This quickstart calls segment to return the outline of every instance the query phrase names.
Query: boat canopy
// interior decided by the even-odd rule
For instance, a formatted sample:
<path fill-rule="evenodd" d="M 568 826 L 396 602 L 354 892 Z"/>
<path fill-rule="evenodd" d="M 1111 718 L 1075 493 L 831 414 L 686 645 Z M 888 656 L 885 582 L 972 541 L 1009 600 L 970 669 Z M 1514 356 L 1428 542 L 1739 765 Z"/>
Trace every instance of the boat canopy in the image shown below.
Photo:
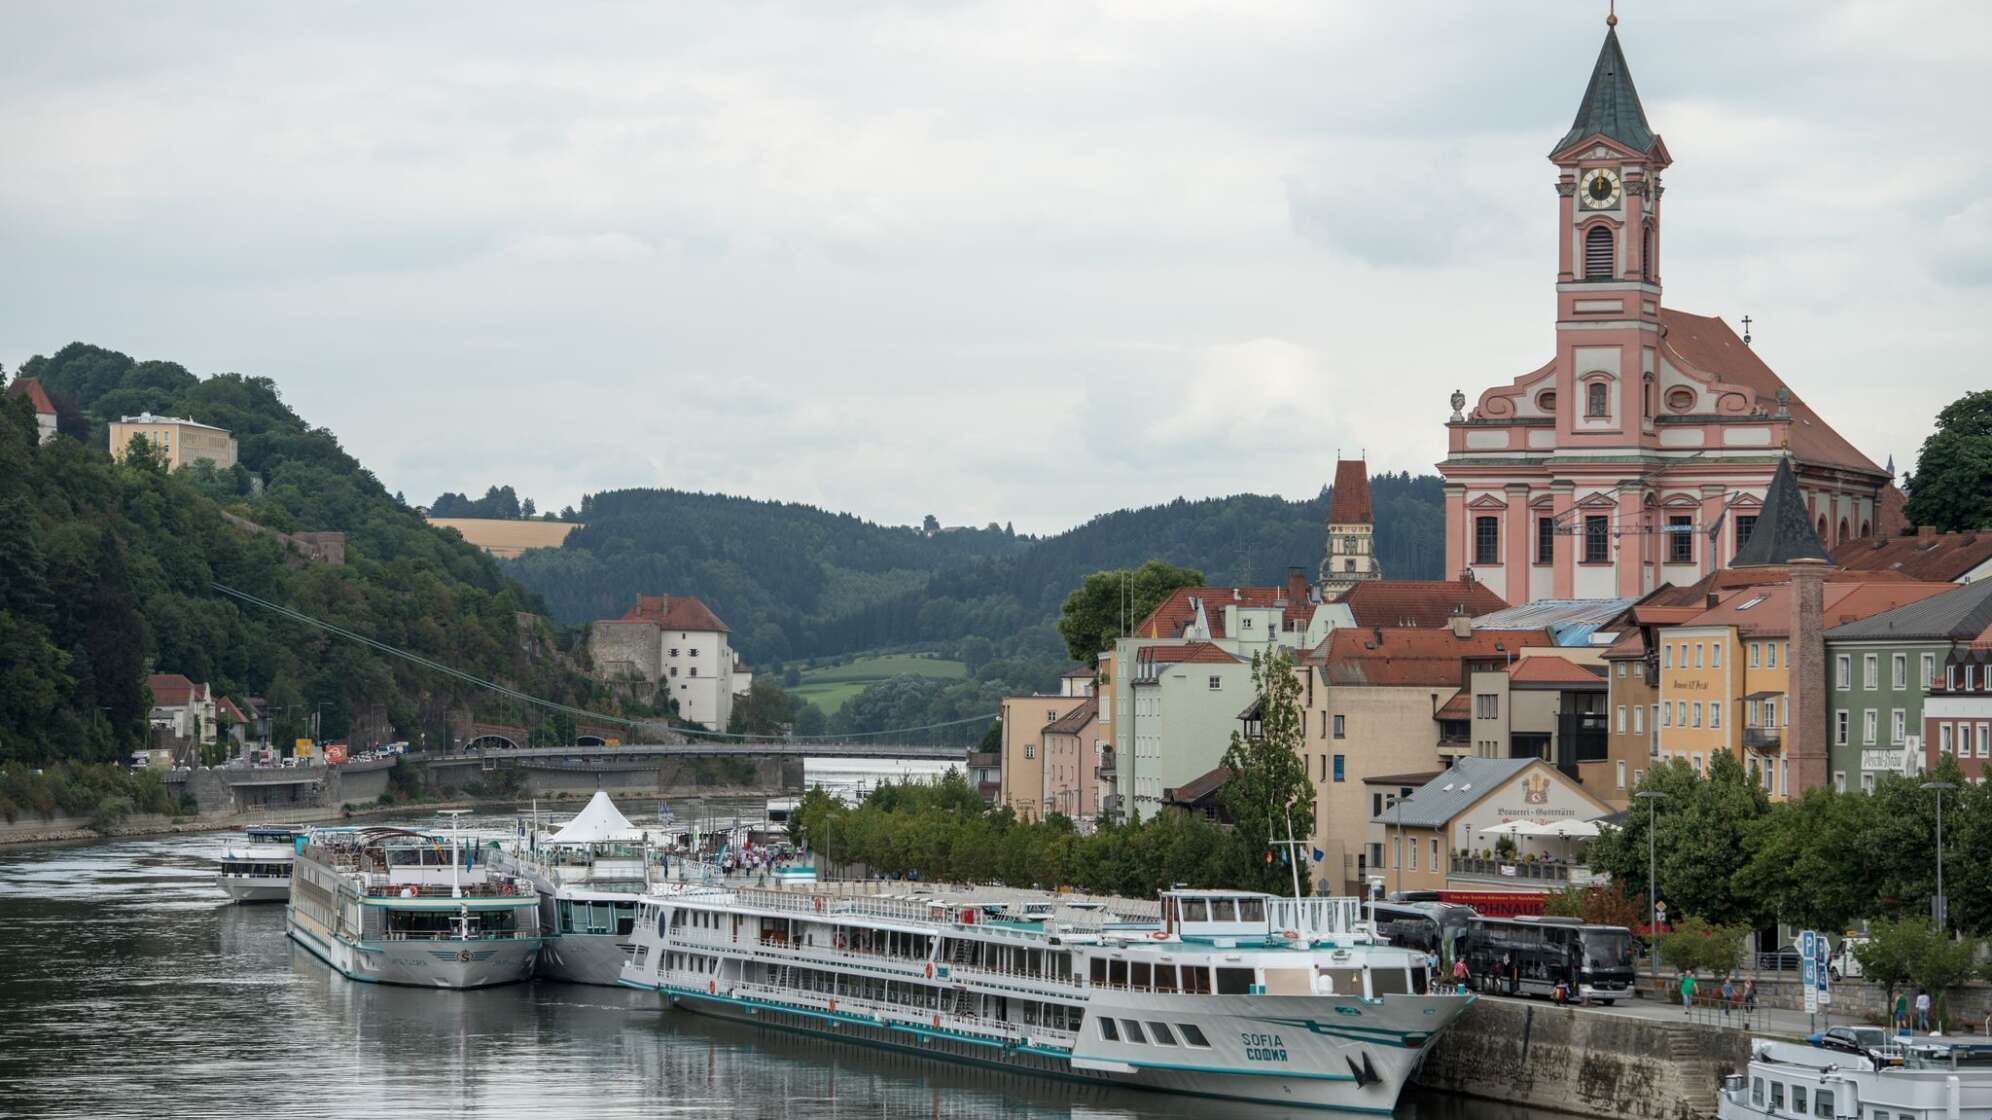
<path fill-rule="evenodd" d="M 597 791 L 586 807 L 563 827 L 549 838 L 549 842 L 557 844 L 590 844 L 614 841 L 637 841 L 642 839 L 643 833 L 633 826 L 613 804 L 606 792 Z"/>

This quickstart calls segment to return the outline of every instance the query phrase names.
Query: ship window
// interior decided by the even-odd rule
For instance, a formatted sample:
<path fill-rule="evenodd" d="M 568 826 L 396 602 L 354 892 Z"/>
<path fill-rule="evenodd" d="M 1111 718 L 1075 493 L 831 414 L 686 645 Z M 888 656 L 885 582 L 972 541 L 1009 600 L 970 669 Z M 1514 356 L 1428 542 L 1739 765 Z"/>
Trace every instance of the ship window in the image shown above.
<path fill-rule="evenodd" d="M 1761 1108 L 1765 1101 L 1765 1082 L 1762 1077 L 1752 1078 L 1751 1099 L 1753 1106 Z"/>
<path fill-rule="evenodd" d="M 1834 1093 L 1831 1089 L 1819 1088 L 1814 1095 L 1814 1115 L 1822 1120 L 1831 1120 L 1834 1116 Z"/>
<path fill-rule="evenodd" d="M 1783 1082 L 1770 1082 L 1770 1098 L 1769 1107 L 1773 1110 L 1782 1110 L 1785 1105 L 1785 1086 Z"/>
<path fill-rule="evenodd" d="M 1793 1084 L 1791 1088 L 1791 1109 L 1797 1115 L 1803 1116 L 1807 1114 L 1807 1091 L 1804 1086 Z"/>
<path fill-rule="evenodd" d="M 1211 991 L 1209 969 L 1200 965 L 1186 966 L 1181 967 L 1182 989 L 1185 994 L 1207 994 Z"/>
<path fill-rule="evenodd" d="M 1176 1042 L 1167 1025 L 1159 1022 L 1149 1021 L 1147 1025 L 1149 1036 L 1157 1045 L 1174 1046 Z"/>
<path fill-rule="evenodd" d="M 1370 996 L 1375 997 L 1396 994 L 1405 994 L 1409 992 L 1408 978 L 1406 970 L 1401 968 L 1375 968 L 1370 971 Z"/>
<path fill-rule="evenodd" d="M 1152 986 L 1152 969 L 1150 964 L 1146 962 L 1136 962 L 1131 965 L 1131 986 L 1136 989 L 1147 990 Z"/>
<path fill-rule="evenodd" d="M 1234 900 L 1227 898 L 1210 899 L 1211 918 L 1212 922 L 1233 922 L 1237 920 Z"/>
<path fill-rule="evenodd" d="M 1112 1042 L 1119 1041 L 1119 1034 L 1114 1020 L 1104 1017 L 1098 1020 L 1100 1038 L 1106 1041 Z"/>
<path fill-rule="evenodd" d="M 1243 922 L 1262 922 L 1266 920 L 1265 902 L 1264 898 L 1244 898 L 1238 900 L 1239 920 Z"/>
<path fill-rule="evenodd" d="M 1208 907 L 1206 901 L 1201 898 L 1191 898 L 1183 900 L 1183 920 L 1187 922 L 1200 922 L 1209 920 Z"/>
<path fill-rule="evenodd" d="M 1146 1039 L 1138 1022 L 1133 1020 L 1121 1020 L 1120 1024 L 1125 1041 L 1134 1044 L 1146 1044 Z"/>
<path fill-rule="evenodd" d="M 1236 995 L 1249 994 L 1253 984 L 1253 970 L 1248 968 L 1235 968 L 1217 967 L 1216 972 L 1216 994 L 1227 995 Z"/>
<path fill-rule="evenodd" d="M 1186 1045 L 1194 1047 L 1209 1048 L 1209 1044 L 1199 1027 L 1193 1024 L 1182 1024 L 1178 1023 L 1177 1029 Z"/>
<path fill-rule="evenodd" d="M 1154 965 L 1154 990 L 1159 993 L 1172 993 L 1178 991 L 1177 980 L 1177 969 L 1175 965 L 1165 964 Z"/>
<path fill-rule="evenodd" d="M 1128 982 L 1128 964 L 1124 961 L 1111 961 L 1109 968 L 1109 985 L 1115 987 L 1126 987 Z"/>
<path fill-rule="evenodd" d="M 1096 986 L 1105 984 L 1107 980 L 1107 961 L 1103 958 L 1095 958 L 1090 960 L 1090 982 Z"/>
<path fill-rule="evenodd" d="M 1324 994 L 1334 994 L 1359 996 L 1363 993 L 1360 969 L 1339 969 L 1325 968 L 1318 970 L 1318 975 L 1327 982 L 1328 990 Z"/>

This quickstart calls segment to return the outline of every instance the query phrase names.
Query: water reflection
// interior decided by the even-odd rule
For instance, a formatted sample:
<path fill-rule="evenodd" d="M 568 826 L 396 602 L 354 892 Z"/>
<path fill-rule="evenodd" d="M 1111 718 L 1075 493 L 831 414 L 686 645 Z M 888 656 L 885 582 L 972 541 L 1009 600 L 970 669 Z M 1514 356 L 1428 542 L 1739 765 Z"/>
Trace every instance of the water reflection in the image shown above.
<path fill-rule="evenodd" d="M 659 1010 L 653 994 L 542 983 L 459 993 L 358 984 L 339 977 L 284 937 L 281 905 L 228 905 L 213 882 L 214 836 L 184 836 L 0 852 L 0 1114 L 23 1117 L 297 1117 L 586 1116 L 590 1118 L 898 1117 L 1092 1120 L 1319 1115 L 1045 1081 Z M 1544 1120 L 1524 1110 L 1432 1097 L 1407 1100 L 1399 1115 L 1423 1120 Z"/>

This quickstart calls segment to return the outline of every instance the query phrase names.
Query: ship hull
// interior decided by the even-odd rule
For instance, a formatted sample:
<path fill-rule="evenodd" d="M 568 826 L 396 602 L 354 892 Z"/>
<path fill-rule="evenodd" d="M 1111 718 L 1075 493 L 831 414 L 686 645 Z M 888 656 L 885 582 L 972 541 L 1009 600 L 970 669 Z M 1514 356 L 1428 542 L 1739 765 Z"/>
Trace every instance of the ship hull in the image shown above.
<path fill-rule="evenodd" d="M 290 896 L 290 881 L 288 877 L 246 876 L 224 876 L 220 880 L 221 888 L 236 902 L 285 902 Z"/>
<path fill-rule="evenodd" d="M 630 955 L 631 943 L 628 936 L 577 934 L 563 934 L 545 939 L 538 959 L 537 974 L 540 978 L 562 982 L 614 987 L 619 985 L 620 974 Z"/>
<path fill-rule="evenodd" d="M 361 982 L 459 990 L 516 983 L 531 979 L 541 943 L 536 939 L 357 941 L 325 936 L 292 922 L 287 930 L 291 939 L 347 978 Z"/>

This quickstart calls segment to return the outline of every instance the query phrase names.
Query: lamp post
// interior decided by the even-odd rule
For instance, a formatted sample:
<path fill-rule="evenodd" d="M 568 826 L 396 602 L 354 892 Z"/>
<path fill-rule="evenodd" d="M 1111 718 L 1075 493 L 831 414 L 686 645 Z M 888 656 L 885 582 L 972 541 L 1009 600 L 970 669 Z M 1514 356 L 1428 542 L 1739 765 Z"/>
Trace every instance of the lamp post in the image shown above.
<path fill-rule="evenodd" d="M 1659 791 L 1641 791 L 1636 794 L 1637 799 L 1646 801 L 1649 807 L 1648 845 L 1649 849 L 1649 954 L 1654 973 L 1658 975 L 1659 961 L 1658 945 L 1657 868 L 1655 841 L 1658 802 L 1665 799 L 1667 795 Z"/>
<path fill-rule="evenodd" d="M 1920 789 L 1936 792 L 1936 895 L 1934 901 L 1935 919 L 1940 931 L 1947 932 L 1947 900 L 1944 889 L 1943 875 L 1942 799 L 1944 791 L 1957 789 L 1954 783 L 1943 781 L 1930 781 L 1922 784 Z"/>
<path fill-rule="evenodd" d="M 1403 846 L 1402 806 L 1406 798 L 1402 795 L 1393 798 L 1393 806 L 1395 810 L 1397 830 L 1396 843 L 1394 847 L 1394 855 L 1396 876 L 1396 893 L 1402 894 L 1402 874 L 1405 857 Z"/>

